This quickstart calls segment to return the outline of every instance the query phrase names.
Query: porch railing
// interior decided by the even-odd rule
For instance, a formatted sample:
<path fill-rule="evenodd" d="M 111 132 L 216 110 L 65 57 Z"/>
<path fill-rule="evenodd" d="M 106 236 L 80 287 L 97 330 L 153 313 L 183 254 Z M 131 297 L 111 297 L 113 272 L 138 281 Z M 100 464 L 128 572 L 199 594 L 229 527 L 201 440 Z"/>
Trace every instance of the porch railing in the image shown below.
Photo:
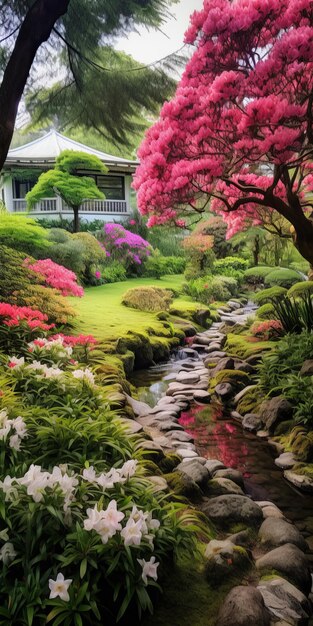
<path fill-rule="evenodd" d="M 103 200 L 93 199 L 91 200 L 85 200 L 81 206 L 81 213 L 112 214 L 127 214 L 129 211 L 126 200 Z M 51 213 L 63 213 L 71 212 L 70 208 L 58 198 L 44 198 L 35 205 L 32 210 L 32 214 Z M 13 212 L 25 212 L 27 209 L 27 204 L 25 199 L 13 199 Z"/>

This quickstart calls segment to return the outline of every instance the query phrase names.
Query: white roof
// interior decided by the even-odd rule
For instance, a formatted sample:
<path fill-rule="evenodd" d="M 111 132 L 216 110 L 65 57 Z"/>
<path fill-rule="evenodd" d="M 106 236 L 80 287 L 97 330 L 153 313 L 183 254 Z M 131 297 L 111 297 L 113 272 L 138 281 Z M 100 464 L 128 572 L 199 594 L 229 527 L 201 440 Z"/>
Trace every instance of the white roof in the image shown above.
<path fill-rule="evenodd" d="M 6 161 L 8 164 L 16 161 L 29 162 L 29 161 L 36 162 L 55 160 L 58 155 L 64 150 L 76 150 L 85 152 L 96 156 L 106 163 L 114 165 L 134 166 L 138 165 L 138 161 L 133 161 L 108 154 L 87 146 L 71 139 L 61 134 L 54 130 L 51 130 L 42 137 L 17 148 L 9 150 Z"/>

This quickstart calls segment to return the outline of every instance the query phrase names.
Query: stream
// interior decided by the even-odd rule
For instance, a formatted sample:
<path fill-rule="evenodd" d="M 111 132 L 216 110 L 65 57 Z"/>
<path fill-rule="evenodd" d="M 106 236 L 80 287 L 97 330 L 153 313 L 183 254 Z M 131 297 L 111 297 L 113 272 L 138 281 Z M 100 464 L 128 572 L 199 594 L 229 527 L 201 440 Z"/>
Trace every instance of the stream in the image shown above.
<path fill-rule="evenodd" d="M 274 460 L 278 453 L 267 442 L 250 433 L 242 428 L 241 424 L 224 414 L 221 406 L 217 404 L 203 405 L 192 403 L 188 411 L 182 412 L 179 421 L 186 431 L 192 435 L 199 455 L 211 459 L 217 459 L 224 463 L 226 467 L 231 467 L 238 470 L 243 474 L 246 492 L 255 500 L 269 500 L 277 505 L 288 519 L 292 520 L 307 539 L 312 550 L 313 546 L 313 499 L 312 495 L 301 492 L 285 480 L 282 471 L 275 465 Z M 165 393 L 173 374 L 178 372 L 180 368 L 179 360 L 173 355 L 172 359 L 165 363 L 153 366 L 146 370 L 139 370 L 132 373 L 130 381 L 136 388 L 138 399 L 153 407 Z"/>

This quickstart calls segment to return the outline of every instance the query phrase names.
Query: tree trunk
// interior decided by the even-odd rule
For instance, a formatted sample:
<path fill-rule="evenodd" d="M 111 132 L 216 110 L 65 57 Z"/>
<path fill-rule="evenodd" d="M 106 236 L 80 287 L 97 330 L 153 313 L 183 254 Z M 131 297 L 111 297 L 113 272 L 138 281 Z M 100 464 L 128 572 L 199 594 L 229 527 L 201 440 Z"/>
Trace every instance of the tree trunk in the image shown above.
<path fill-rule="evenodd" d="M 294 243 L 301 255 L 313 266 L 313 223 L 312 219 L 309 219 L 304 216 L 301 216 L 305 219 L 300 219 L 294 222 L 295 234 L 295 239 Z"/>
<path fill-rule="evenodd" d="M 12 54 L 6 67 L 0 89 L 0 172 L 6 158 L 13 134 L 18 107 L 38 48 L 49 38 L 53 27 L 57 20 L 67 11 L 70 0 L 36 0 L 27 13 L 19 31 Z"/>
<path fill-rule="evenodd" d="M 254 266 L 258 266 L 259 262 L 260 244 L 260 239 L 259 235 L 256 235 L 254 241 L 253 253 L 254 261 Z"/>
<path fill-rule="evenodd" d="M 80 225 L 79 222 L 79 206 L 73 206 L 74 217 L 73 226 L 73 231 L 74 233 L 79 232 Z"/>

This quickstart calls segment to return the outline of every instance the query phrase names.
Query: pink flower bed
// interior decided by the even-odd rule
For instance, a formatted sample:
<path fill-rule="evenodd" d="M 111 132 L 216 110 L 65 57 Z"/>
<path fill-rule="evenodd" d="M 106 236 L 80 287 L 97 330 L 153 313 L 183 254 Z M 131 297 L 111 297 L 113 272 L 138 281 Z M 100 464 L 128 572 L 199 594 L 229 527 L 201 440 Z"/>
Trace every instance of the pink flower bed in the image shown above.
<path fill-rule="evenodd" d="M 77 284 L 77 278 L 75 273 L 60 265 L 54 262 L 50 259 L 38 260 L 34 263 L 32 263 L 27 259 L 25 259 L 24 264 L 30 269 L 43 278 L 46 284 L 53 288 L 57 289 L 63 296 L 73 296 L 82 297 L 84 293 L 83 288 Z"/>

